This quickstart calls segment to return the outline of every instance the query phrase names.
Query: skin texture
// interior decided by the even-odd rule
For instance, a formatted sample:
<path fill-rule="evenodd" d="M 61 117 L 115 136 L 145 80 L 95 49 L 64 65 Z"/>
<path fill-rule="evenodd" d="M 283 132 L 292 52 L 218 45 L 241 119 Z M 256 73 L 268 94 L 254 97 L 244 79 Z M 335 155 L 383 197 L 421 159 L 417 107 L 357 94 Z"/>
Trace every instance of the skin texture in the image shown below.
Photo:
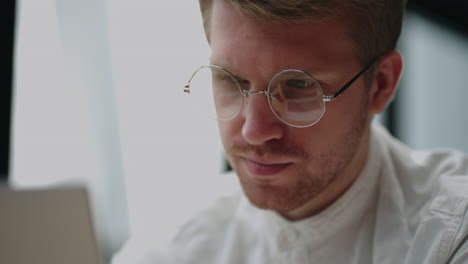
<path fill-rule="evenodd" d="M 326 112 L 320 121 L 312 127 L 298 128 L 291 127 L 279 121 L 269 108 L 267 99 L 263 94 L 250 97 L 239 115 L 233 120 L 219 123 L 220 135 L 228 161 L 237 173 L 243 189 L 251 203 L 260 208 L 275 210 L 289 220 L 298 220 L 317 214 L 341 196 L 357 177 L 365 164 L 369 145 L 371 115 L 383 110 L 393 95 L 402 67 L 402 61 L 399 53 L 391 52 L 381 58 L 375 68 L 374 75 L 370 83 L 366 83 L 364 78 L 360 78 L 336 100 L 327 104 Z M 271 78 L 282 69 L 298 69 L 306 71 L 319 80 L 327 96 L 339 89 L 365 66 L 360 64 L 347 27 L 348 17 L 344 14 L 319 23 L 285 25 L 276 23 L 272 24 L 262 23 L 239 15 L 235 10 L 219 1 L 215 1 L 212 11 L 211 38 L 210 43 L 212 51 L 210 62 L 225 68 L 235 75 L 247 81 L 253 91 L 266 89 Z"/>

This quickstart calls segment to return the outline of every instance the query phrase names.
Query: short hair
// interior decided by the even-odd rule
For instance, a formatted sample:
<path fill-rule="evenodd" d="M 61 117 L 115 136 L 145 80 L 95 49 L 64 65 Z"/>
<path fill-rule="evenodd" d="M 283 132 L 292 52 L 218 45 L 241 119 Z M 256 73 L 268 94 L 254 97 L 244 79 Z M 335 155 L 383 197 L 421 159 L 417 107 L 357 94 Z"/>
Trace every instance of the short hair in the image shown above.
<path fill-rule="evenodd" d="M 199 0 L 203 20 L 203 24 L 208 41 L 210 41 L 210 26 L 211 12 L 213 1 L 224 1 L 229 4 L 239 12 L 245 16 L 267 22 L 296 23 L 316 22 L 339 15 L 345 12 L 349 13 L 352 18 L 350 25 L 351 38 L 356 49 L 358 58 L 361 64 L 365 64 L 382 55 L 395 49 L 398 40 L 401 33 L 402 23 L 406 4 L 406 0 L 258 0 L 254 1 L 238 0 Z"/>

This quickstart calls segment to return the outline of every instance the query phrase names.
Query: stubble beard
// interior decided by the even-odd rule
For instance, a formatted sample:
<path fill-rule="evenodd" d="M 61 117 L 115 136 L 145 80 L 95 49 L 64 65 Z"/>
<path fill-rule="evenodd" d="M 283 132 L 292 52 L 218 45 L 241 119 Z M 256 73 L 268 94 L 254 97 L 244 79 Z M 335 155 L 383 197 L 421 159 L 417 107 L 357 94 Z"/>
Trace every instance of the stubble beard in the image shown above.
<path fill-rule="evenodd" d="M 282 214 L 286 214 L 302 206 L 316 197 L 323 191 L 327 191 L 327 187 L 333 182 L 341 179 L 341 176 L 353 159 L 357 150 L 363 139 L 364 132 L 368 122 L 368 118 L 366 109 L 367 103 L 361 102 L 363 106 L 360 110 L 360 114 L 355 117 L 349 130 L 342 133 L 338 140 L 329 143 L 322 152 L 312 154 L 306 151 L 300 146 L 286 145 L 279 141 L 270 141 L 260 148 L 248 145 L 235 145 L 231 148 L 236 153 L 254 152 L 261 155 L 281 156 L 292 157 L 301 161 L 302 166 L 295 176 L 296 181 L 291 184 L 286 186 L 260 185 L 253 183 L 239 165 L 231 161 L 234 169 L 238 175 L 239 181 L 245 194 L 251 203 L 258 208 L 272 210 Z"/>

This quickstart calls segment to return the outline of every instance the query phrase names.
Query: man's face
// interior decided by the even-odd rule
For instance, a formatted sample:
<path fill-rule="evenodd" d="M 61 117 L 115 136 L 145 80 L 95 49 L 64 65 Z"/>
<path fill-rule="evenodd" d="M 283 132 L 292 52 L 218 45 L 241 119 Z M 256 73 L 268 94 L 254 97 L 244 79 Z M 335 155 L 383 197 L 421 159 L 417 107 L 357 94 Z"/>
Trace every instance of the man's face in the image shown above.
<path fill-rule="evenodd" d="M 295 128 L 282 123 L 270 110 L 267 98 L 263 95 L 251 96 L 245 104 L 240 114 L 233 120 L 219 122 L 220 135 L 228 160 L 237 173 L 244 191 L 251 202 L 258 207 L 274 210 L 291 219 L 298 219 L 317 213 L 339 197 L 352 183 L 364 165 L 367 154 L 369 132 L 368 93 L 364 78 L 360 78 L 343 94 L 336 100 L 327 104 L 325 114 L 316 125 L 306 128 Z M 295 24 L 263 23 L 240 16 L 233 8 L 226 6 L 220 1 L 214 1 L 211 25 L 210 43 L 212 51 L 210 62 L 225 68 L 236 76 L 246 80 L 253 91 L 264 90 L 273 76 L 280 71 L 287 69 L 299 69 L 307 72 L 319 80 L 327 96 L 339 89 L 361 70 L 348 30 L 346 18 L 342 17 L 312 24 Z"/>

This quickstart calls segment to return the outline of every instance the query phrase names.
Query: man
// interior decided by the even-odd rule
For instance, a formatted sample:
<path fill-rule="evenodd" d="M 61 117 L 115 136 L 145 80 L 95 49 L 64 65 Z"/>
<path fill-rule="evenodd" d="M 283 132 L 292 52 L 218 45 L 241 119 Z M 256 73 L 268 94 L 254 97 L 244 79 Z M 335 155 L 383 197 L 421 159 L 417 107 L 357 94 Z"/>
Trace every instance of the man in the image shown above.
<path fill-rule="evenodd" d="M 222 141 L 227 158 L 236 173 L 243 190 L 242 194 L 222 199 L 212 208 L 203 212 L 187 223 L 174 239 L 171 253 L 174 263 L 274 263 L 468 263 L 468 159 L 458 152 L 415 152 L 395 140 L 380 126 L 371 124 L 373 115 L 382 112 L 391 100 L 402 71 L 402 58 L 395 48 L 401 29 L 405 1 L 391 0 L 296 1 L 288 0 L 256 1 L 226 0 L 200 0 L 206 34 L 211 48 L 210 65 L 200 68 L 190 79 L 185 92 L 210 91 Z M 198 81 L 204 76 L 210 79 L 203 88 Z"/>

